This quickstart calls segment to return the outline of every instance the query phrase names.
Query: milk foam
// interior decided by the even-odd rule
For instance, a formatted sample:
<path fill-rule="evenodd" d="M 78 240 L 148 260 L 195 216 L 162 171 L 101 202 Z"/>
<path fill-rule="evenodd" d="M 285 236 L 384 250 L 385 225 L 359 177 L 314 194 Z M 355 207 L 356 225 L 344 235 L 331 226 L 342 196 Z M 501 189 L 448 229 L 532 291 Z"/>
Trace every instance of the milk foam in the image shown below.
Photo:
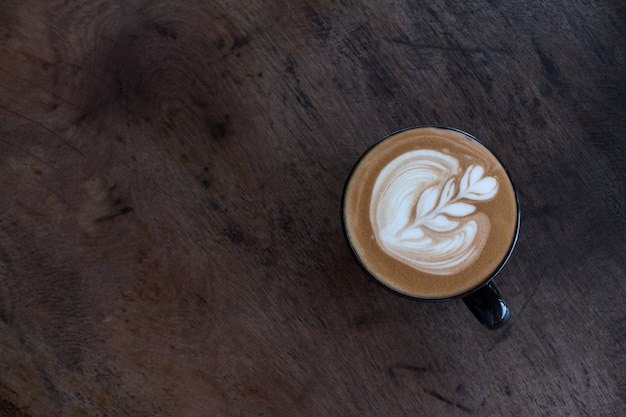
<path fill-rule="evenodd" d="M 455 274 L 470 266 L 477 258 L 484 247 L 489 233 L 490 223 L 488 216 L 478 210 L 475 203 L 492 199 L 498 191 L 498 183 L 495 177 L 485 176 L 485 169 L 479 165 L 469 165 L 465 167 L 455 158 L 438 151 L 421 149 L 404 153 L 385 166 L 376 179 L 370 204 L 370 219 L 377 242 L 387 254 L 419 271 L 437 275 Z"/>

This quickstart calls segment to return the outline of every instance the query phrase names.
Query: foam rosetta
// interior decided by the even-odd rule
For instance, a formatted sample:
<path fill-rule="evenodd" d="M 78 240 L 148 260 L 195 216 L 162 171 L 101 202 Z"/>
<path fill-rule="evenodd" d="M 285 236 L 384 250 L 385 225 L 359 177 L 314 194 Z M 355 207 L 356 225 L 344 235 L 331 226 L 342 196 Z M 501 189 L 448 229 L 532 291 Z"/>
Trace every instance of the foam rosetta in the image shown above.
<path fill-rule="evenodd" d="M 477 258 L 484 247 L 489 233 L 490 223 L 488 216 L 478 210 L 476 203 L 492 199 L 499 189 L 496 178 L 485 175 L 485 169 L 479 165 L 462 166 L 456 158 L 434 150 L 421 149 L 405 153 L 392 160 L 379 174 L 375 183 L 370 204 L 370 219 L 377 242 L 387 254 L 417 270 L 436 275 L 455 274 L 470 266 Z"/>

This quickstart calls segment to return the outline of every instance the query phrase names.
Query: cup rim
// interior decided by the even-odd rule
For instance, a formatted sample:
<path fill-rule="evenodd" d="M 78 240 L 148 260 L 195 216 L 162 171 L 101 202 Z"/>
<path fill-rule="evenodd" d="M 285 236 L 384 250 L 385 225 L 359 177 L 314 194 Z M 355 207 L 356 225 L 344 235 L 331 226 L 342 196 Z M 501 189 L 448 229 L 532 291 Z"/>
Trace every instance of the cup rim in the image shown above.
<path fill-rule="evenodd" d="M 402 297 L 414 300 L 437 303 L 461 299 L 470 295 L 491 282 L 502 270 L 508 262 L 513 252 L 519 237 L 521 222 L 521 210 L 519 196 L 516 185 L 509 170 L 497 153 L 488 145 L 483 141 L 475 136 L 463 130 L 445 125 L 429 124 L 424 125 L 414 125 L 399 129 L 384 136 L 364 150 L 352 166 L 344 184 L 341 201 L 341 210 L 343 234 L 350 249 L 359 266 L 376 282 L 387 290 Z M 515 230 L 513 238 L 509 247 L 505 255 L 500 263 L 486 279 L 471 289 L 462 293 L 453 296 L 442 298 L 427 298 L 411 295 L 401 291 L 397 290 L 386 284 L 367 268 L 354 247 L 348 234 L 345 214 L 346 194 L 348 185 L 361 161 L 381 143 L 405 131 L 422 129 L 431 128 L 455 131 L 477 142 L 490 152 L 500 164 L 504 170 L 511 184 L 515 198 L 516 210 Z"/>

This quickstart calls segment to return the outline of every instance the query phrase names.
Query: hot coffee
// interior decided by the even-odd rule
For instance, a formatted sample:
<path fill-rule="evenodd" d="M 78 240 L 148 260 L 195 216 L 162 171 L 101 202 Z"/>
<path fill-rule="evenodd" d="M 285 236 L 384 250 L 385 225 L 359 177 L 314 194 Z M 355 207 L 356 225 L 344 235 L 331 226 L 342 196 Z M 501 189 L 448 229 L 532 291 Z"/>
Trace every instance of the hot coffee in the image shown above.
<path fill-rule="evenodd" d="M 506 260 L 515 242 L 518 222 L 518 209 L 515 191 L 507 173 L 496 157 L 476 139 L 458 130 L 435 127 L 420 127 L 398 132 L 384 139 L 369 150 L 357 163 L 346 185 L 343 204 L 343 219 L 347 237 L 357 257 L 368 271 L 381 282 L 401 293 L 423 299 L 447 299 L 464 294 L 478 287 L 492 277 Z"/>

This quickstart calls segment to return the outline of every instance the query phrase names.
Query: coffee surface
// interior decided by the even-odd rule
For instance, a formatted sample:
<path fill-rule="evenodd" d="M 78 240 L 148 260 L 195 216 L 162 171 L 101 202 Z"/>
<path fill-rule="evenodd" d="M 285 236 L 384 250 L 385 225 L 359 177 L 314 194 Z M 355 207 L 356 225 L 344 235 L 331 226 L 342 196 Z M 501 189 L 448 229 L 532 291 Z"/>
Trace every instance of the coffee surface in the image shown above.
<path fill-rule="evenodd" d="M 507 173 L 495 156 L 479 142 L 456 130 L 431 127 L 425 127 L 401 131 L 379 142 L 359 160 L 347 184 L 344 197 L 344 222 L 349 241 L 362 263 L 379 281 L 404 294 L 424 299 L 443 299 L 457 296 L 473 289 L 492 276 L 509 254 L 517 233 L 517 203 L 514 190 Z"/>

